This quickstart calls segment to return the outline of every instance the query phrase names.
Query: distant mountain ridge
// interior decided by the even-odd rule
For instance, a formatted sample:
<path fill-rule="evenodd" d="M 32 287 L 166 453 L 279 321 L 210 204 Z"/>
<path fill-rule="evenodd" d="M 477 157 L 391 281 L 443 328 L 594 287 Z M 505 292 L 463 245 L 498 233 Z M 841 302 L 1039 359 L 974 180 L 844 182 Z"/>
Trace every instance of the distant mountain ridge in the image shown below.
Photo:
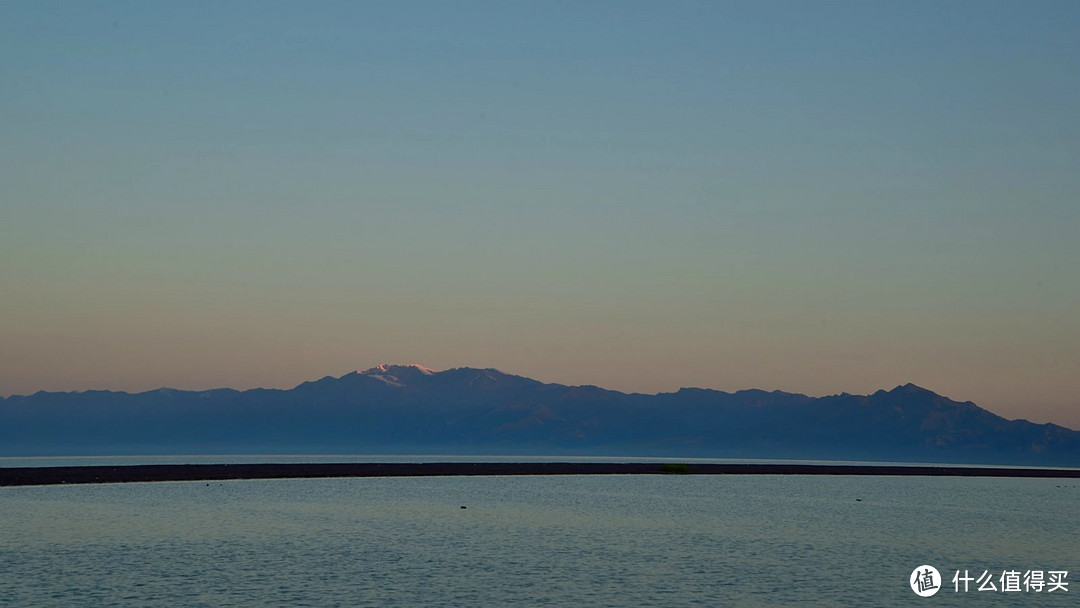
<path fill-rule="evenodd" d="M 0 399 L 0 455 L 180 454 L 185 453 L 309 453 L 332 454 L 421 453 L 593 455 L 905 461 L 1058 466 L 1080 466 L 1080 433 L 1057 425 L 1005 419 L 968 402 L 957 402 L 912 384 L 863 396 L 844 394 L 821 397 L 775 391 L 745 390 L 732 393 L 692 387 L 654 395 L 624 393 L 595 387 L 551 384 L 490 369 L 460 368 L 437 371 L 417 365 L 381 365 L 370 369 L 306 382 L 288 390 L 271 389 L 187 391 L 165 388 L 136 394 L 102 391 L 33 394 Z"/>

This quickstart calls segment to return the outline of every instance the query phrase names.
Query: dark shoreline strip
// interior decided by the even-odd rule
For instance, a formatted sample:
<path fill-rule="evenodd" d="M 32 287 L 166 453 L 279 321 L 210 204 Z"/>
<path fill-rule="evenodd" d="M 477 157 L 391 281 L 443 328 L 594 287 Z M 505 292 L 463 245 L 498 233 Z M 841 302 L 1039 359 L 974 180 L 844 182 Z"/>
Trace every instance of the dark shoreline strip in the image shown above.
<path fill-rule="evenodd" d="M 0 486 L 173 481 L 196 481 L 301 478 L 522 475 L 696 474 L 719 475 L 745 474 L 764 475 L 843 475 L 1074 478 L 1080 478 L 1080 469 L 1056 469 L 946 466 L 771 464 L 700 464 L 678 465 L 654 463 L 471 463 L 446 462 L 442 463 L 328 463 L 152 465 L 0 468 Z"/>

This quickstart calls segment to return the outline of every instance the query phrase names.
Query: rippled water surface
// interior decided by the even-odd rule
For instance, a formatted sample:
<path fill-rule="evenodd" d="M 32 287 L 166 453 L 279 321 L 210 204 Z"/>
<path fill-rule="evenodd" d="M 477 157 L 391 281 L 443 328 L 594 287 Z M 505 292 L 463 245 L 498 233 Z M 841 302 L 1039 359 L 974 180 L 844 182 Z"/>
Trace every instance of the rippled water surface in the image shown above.
<path fill-rule="evenodd" d="M 1073 480 L 958 478 L 639 475 L 612 476 L 385 478 L 184 482 L 0 488 L 0 604 L 16 606 L 55 605 L 222 606 L 491 606 L 878 605 L 1077 605 L 1080 586 L 1065 593 L 953 593 L 951 581 L 954 570 L 1069 570 L 1068 581 L 1080 580 L 1080 482 Z M 916 597 L 907 584 L 913 567 L 934 564 L 946 577 L 947 588 L 929 600 Z"/>

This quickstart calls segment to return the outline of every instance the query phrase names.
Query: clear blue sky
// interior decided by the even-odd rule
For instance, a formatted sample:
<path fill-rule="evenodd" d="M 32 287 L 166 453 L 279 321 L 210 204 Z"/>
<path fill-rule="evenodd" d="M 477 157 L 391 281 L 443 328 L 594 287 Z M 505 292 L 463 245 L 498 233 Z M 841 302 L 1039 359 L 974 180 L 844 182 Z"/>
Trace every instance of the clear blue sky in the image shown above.
<path fill-rule="evenodd" d="M 819 394 L 869 392 L 909 381 L 1005 415 L 1080 426 L 1080 3 L 1072 2 L 10 2 L 0 11 L 0 395 L 50 390 L 287 386 L 384 362 L 493 367 L 549 381 L 655 393 L 692 385 L 731 390 L 753 387 Z"/>

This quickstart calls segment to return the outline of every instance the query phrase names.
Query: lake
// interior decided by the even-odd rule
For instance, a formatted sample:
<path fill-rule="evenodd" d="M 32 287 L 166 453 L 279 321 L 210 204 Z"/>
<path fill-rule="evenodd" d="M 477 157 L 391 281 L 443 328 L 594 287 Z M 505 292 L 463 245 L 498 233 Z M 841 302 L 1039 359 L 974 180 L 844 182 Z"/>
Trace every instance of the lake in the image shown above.
<path fill-rule="evenodd" d="M 0 604 L 19 606 L 68 605 L 107 606 L 463 606 L 906 605 L 1075 605 L 1080 587 L 1051 593 L 983 591 L 954 592 L 952 578 L 956 570 L 991 574 L 998 589 L 1003 571 L 1068 571 L 1064 583 L 1080 577 L 1080 483 L 1076 480 L 987 478 L 637 475 L 629 476 L 472 477 L 263 480 L 212 482 L 177 482 L 0 488 Z M 940 593 L 926 600 L 916 596 L 908 584 L 913 569 L 923 564 L 935 565 L 944 579 Z"/>

